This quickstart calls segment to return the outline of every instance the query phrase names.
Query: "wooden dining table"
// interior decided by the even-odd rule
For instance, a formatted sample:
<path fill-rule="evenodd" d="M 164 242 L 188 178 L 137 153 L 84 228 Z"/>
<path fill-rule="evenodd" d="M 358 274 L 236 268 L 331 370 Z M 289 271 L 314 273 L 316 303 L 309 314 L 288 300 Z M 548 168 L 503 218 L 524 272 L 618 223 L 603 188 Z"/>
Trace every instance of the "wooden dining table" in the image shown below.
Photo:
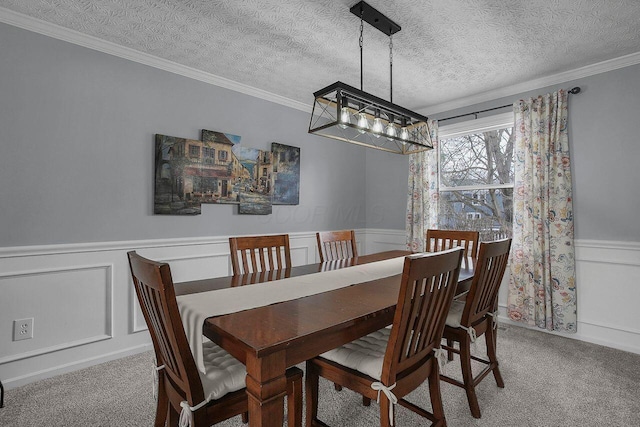
<path fill-rule="evenodd" d="M 356 284 L 330 291 L 265 306 L 209 318 L 204 323 L 202 333 L 247 366 L 246 386 L 249 402 L 249 427 L 269 427 L 282 426 L 284 417 L 284 398 L 286 394 L 286 369 L 368 334 L 390 325 L 393 321 L 402 275 L 398 275 Z M 269 281 L 349 267 L 409 255 L 408 251 L 394 250 L 359 257 L 347 260 L 306 265 L 283 270 L 184 282 L 175 284 L 176 295 L 183 295 L 237 286 L 268 286 Z M 470 257 L 462 262 L 456 294 L 461 295 L 468 291 L 474 271 L 474 261 Z"/>

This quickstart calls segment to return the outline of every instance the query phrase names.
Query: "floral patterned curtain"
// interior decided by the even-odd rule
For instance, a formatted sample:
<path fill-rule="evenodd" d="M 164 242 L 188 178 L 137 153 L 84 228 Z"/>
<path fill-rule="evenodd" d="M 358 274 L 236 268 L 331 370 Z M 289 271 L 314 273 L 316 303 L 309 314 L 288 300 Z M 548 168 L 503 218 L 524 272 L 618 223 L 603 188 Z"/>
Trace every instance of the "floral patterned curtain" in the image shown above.
<path fill-rule="evenodd" d="M 520 101 L 514 104 L 516 141 L 515 154 L 514 213 L 513 235 L 508 304 L 508 314 L 511 319 L 550 330 L 575 333 L 577 327 L 572 190 L 567 123 L 567 93 L 562 90 L 555 93 Z"/>
<path fill-rule="evenodd" d="M 426 232 L 428 228 L 437 228 L 438 199 L 437 172 L 438 123 L 434 120 L 428 120 L 427 124 L 429 128 L 430 138 L 435 149 L 412 154 L 409 159 L 409 169 L 406 225 L 407 249 L 415 252 L 423 252 L 425 248 Z"/>

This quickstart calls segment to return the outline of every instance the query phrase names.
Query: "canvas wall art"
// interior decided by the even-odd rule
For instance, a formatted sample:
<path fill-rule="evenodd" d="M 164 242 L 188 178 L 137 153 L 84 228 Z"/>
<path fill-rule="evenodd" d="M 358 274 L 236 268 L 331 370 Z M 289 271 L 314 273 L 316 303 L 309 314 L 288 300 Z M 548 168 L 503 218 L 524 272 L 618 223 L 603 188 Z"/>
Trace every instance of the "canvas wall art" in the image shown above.
<path fill-rule="evenodd" d="M 272 213 L 272 156 L 270 152 L 246 147 L 234 146 L 233 150 L 234 156 L 242 166 L 243 170 L 247 171 L 247 175 L 248 179 L 242 181 L 239 190 L 239 208 L 238 213 L 243 214 L 267 215 Z"/>
<path fill-rule="evenodd" d="M 200 147 L 200 141 L 157 134 L 155 144 L 155 152 L 154 213 L 172 215 L 197 215 L 201 213 L 201 203 L 192 197 L 194 184 L 200 175 L 200 161 L 185 154 L 193 146 Z"/>
<path fill-rule="evenodd" d="M 300 148 L 277 143 L 273 142 L 271 146 L 271 150 L 273 158 L 274 195 L 273 196 L 273 204 L 280 205 L 299 205 L 300 169 Z"/>
<path fill-rule="evenodd" d="M 267 215 L 272 214 L 272 204 L 293 205 L 299 203 L 300 148 L 274 143 L 271 151 L 266 151 L 240 145 L 241 137 L 237 135 L 202 129 L 201 141 L 157 134 L 155 144 L 155 172 L 154 213 L 173 215 L 196 215 L 201 213 L 201 204 L 237 204 L 239 214 Z"/>

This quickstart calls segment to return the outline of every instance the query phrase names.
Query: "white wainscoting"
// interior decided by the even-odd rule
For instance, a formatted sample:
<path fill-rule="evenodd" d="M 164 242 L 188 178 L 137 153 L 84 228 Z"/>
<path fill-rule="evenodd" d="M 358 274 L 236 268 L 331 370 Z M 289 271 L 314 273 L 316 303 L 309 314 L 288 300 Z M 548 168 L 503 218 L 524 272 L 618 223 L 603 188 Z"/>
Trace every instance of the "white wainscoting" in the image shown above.
<path fill-rule="evenodd" d="M 126 255 L 127 251 L 135 250 L 144 257 L 170 263 L 174 282 L 231 275 L 231 268 L 227 235 L 205 238 L 169 239 L 146 241 L 108 242 L 5 248 L 0 248 L 0 376 L 7 390 L 34 381 L 151 349 L 147 328 L 135 296 Z M 293 265 L 302 265 L 319 261 L 315 232 L 290 234 L 291 256 Z M 13 319 L 34 318 L 34 338 L 27 340 L 13 341 Z M 365 231 L 357 230 L 359 251 L 363 251 Z"/>
<path fill-rule="evenodd" d="M 231 271 L 227 236 L 204 238 L 119 242 L 107 242 L 31 247 L 0 248 L 0 378 L 8 389 L 34 381 L 151 349 L 146 326 L 133 291 L 126 255 L 127 250 L 135 250 L 143 256 L 170 263 L 175 282 L 230 275 Z M 640 243 L 576 241 L 578 297 L 578 333 L 569 337 L 633 352 L 640 354 L 640 315 L 635 306 L 640 299 Z M 364 254 L 406 247 L 404 230 L 356 229 L 359 253 Z M 315 232 L 290 234 L 292 263 L 297 266 L 318 261 Z M 34 317 L 34 339 L 20 341 L 12 341 L 13 320 Z M 505 317 L 506 289 L 504 285 L 500 298 L 502 322 L 511 322 Z"/>

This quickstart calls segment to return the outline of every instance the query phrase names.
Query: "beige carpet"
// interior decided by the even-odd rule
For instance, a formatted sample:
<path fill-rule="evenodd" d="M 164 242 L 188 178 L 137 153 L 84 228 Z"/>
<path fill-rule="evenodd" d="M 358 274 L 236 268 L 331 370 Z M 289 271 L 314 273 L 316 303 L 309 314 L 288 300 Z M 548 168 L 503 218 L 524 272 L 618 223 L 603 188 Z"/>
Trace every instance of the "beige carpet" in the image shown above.
<path fill-rule="evenodd" d="M 498 354 L 506 387 L 498 390 L 492 376 L 485 378 L 477 389 L 483 417 L 477 421 L 469 413 L 464 390 L 442 382 L 443 401 L 449 427 L 493 426 L 550 426 L 640 426 L 640 355 L 634 354 L 512 326 L 501 326 L 499 333 Z M 5 408 L 0 409 L 0 427 L 81 426 L 153 426 L 154 402 L 152 396 L 151 353 L 143 353 L 6 391 Z M 379 407 L 375 404 L 364 408 L 358 395 L 348 390 L 336 392 L 331 385 L 322 381 L 320 393 L 320 416 L 327 424 L 337 427 L 359 427 L 379 425 Z M 402 407 L 396 407 L 396 427 L 415 427 L 429 425 L 427 421 Z M 428 406 L 428 389 L 425 385 L 411 395 L 409 400 Z M 457 358 L 445 368 L 449 375 L 460 376 Z M 241 427 L 240 417 L 218 424 L 222 427 Z M 480 343 L 475 351 L 484 353 L 484 345 Z"/>

